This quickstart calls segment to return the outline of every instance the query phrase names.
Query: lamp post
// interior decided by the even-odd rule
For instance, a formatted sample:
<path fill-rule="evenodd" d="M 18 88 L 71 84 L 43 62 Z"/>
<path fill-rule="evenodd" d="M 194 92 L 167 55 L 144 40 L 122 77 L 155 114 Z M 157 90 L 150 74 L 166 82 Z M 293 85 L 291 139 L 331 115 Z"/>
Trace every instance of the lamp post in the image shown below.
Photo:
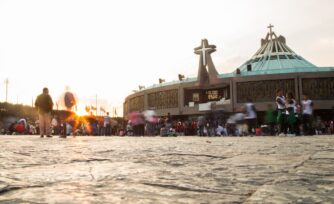
<path fill-rule="evenodd" d="M 97 111 L 97 93 L 96 96 L 96 116 L 98 116 Z"/>
<path fill-rule="evenodd" d="M 7 104 L 8 100 L 8 87 L 9 81 L 7 77 L 4 82 L 6 87 L 6 97 L 5 101 Z"/>

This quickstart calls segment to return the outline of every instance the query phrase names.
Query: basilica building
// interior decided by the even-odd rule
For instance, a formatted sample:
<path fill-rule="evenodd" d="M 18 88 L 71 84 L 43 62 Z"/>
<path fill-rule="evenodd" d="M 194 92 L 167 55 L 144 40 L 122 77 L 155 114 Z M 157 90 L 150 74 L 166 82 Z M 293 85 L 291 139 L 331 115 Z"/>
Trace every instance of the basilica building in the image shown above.
<path fill-rule="evenodd" d="M 282 89 L 285 93 L 289 91 L 293 93 L 297 101 L 300 102 L 304 93 L 308 95 L 314 102 L 316 111 L 321 116 L 326 117 L 326 112 L 334 110 L 334 67 L 319 67 L 311 63 L 295 52 L 288 46 L 286 38 L 280 35 L 278 37 L 270 24 L 269 30 L 264 39 L 261 39 L 261 46 L 250 59 L 245 62 L 231 73 L 219 74 L 215 67 L 210 54 L 216 51 L 216 46 L 210 44 L 206 38 L 202 40 L 200 46 L 195 48 L 194 52 L 199 58 L 198 74 L 196 78 L 186 78 L 179 74 L 179 80 L 170 82 L 160 81 L 161 83 L 147 87 L 143 87 L 138 91 L 126 97 L 123 107 L 125 118 L 128 113 L 135 111 L 154 110 L 160 116 L 165 116 L 169 113 L 174 116 L 185 117 L 197 116 L 210 111 L 222 110 L 226 113 L 232 113 L 238 110 L 248 99 L 252 99 L 256 107 L 258 112 L 264 112 L 270 104 L 275 108 L 275 98 L 277 89 Z"/>

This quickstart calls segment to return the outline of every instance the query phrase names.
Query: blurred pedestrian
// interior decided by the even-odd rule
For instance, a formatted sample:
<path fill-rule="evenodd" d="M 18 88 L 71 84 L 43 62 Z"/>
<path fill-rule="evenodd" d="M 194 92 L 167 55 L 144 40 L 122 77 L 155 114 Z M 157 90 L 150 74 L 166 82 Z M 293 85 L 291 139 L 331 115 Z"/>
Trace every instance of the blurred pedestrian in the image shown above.
<path fill-rule="evenodd" d="M 55 135 L 59 134 L 59 125 L 57 117 L 58 116 L 54 116 L 52 119 L 51 123 L 53 132 L 54 136 Z"/>
<path fill-rule="evenodd" d="M 173 127 L 172 126 L 173 123 L 171 114 L 168 112 L 167 117 L 165 121 L 166 125 L 165 123 L 167 130 L 168 130 Z"/>
<path fill-rule="evenodd" d="M 109 113 L 108 111 L 106 114 L 106 116 L 104 116 L 104 135 L 106 136 L 110 136 L 111 134 L 111 127 Z"/>
<path fill-rule="evenodd" d="M 276 92 L 276 101 L 275 99 L 277 106 L 277 117 L 278 131 L 279 129 L 278 133 L 281 137 L 281 135 L 285 135 L 287 134 L 286 119 L 286 113 L 285 102 L 285 98 L 281 89 L 278 89 Z"/>
<path fill-rule="evenodd" d="M 50 97 L 48 88 L 43 88 L 43 93 L 38 96 L 35 102 L 35 106 L 38 110 L 39 117 L 39 121 L 40 137 L 44 137 L 45 134 L 48 137 L 52 137 L 50 131 L 51 131 L 50 127 L 51 119 L 51 114 L 53 107 L 53 102 L 51 96 Z"/>
<path fill-rule="evenodd" d="M 271 104 L 269 104 L 266 111 L 265 116 L 265 120 L 269 128 L 269 135 L 274 136 L 275 134 L 275 125 L 276 123 L 275 112 Z"/>
<path fill-rule="evenodd" d="M 205 123 L 206 121 L 204 116 L 202 115 L 198 117 L 197 122 L 198 120 L 197 124 L 199 132 L 198 131 L 199 136 L 205 136 L 204 131 Z"/>
<path fill-rule="evenodd" d="M 312 100 L 310 100 L 308 95 L 307 94 L 303 94 L 302 107 L 303 111 L 302 112 L 303 114 L 302 119 L 303 125 L 303 129 L 304 135 L 313 135 L 312 124 L 312 118 L 314 105 Z"/>
<path fill-rule="evenodd" d="M 245 119 L 248 126 L 248 134 L 251 135 L 255 135 L 255 130 L 257 126 L 257 115 L 255 106 L 252 101 L 253 100 L 249 98 L 248 97 L 247 102 L 245 105 L 245 110 L 246 114 Z"/>
<path fill-rule="evenodd" d="M 297 121 L 296 117 L 297 105 L 292 92 L 288 92 L 286 96 L 286 106 L 287 124 L 289 129 L 289 133 L 291 134 L 295 134 L 296 132 L 296 121 Z"/>

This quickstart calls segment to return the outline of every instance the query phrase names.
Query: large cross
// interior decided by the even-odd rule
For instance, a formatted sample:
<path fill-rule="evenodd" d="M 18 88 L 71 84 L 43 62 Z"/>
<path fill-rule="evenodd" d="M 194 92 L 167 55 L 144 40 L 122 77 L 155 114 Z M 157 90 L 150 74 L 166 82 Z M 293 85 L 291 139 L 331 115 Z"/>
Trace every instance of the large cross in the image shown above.
<path fill-rule="evenodd" d="M 272 33 L 272 29 L 274 26 L 270 24 L 269 25 L 267 28 L 269 28 L 270 32 L 269 31 L 270 35 Z"/>
<path fill-rule="evenodd" d="M 202 48 L 197 50 L 202 52 L 203 64 L 203 66 L 206 66 L 206 52 L 210 50 L 212 50 L 212 48 L 210 47 L 205 47 L 205 44 L 203 40 L 202 44 Z"/>

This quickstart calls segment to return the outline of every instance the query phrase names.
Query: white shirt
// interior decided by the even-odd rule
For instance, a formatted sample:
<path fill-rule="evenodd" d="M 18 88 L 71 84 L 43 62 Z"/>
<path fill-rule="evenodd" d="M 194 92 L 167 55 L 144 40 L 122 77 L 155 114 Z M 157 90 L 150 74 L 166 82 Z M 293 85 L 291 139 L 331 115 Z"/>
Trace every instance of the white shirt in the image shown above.
<path fill-rule="evenodd" d="M 309 100 L 304 100 L 302 101 L 303 109 L 303 114 L 305 114 L 312 115 L 313 111 L 313 104 L 312 100 L 308 99 Z"/>
<path fill-rule="evenodd" d="M 105 116 L 104 119 L 104 127 L 105 127 L 110 124 L 110 117 L 109 116 Z"/>
<path fill-rule="evenodd" d="M 257 117 L 256 111 L 254 109 L 254 104 L 252 103 L 247 103 L 245 104 L 247 116 L 245 117 L 248 119 L 253 119 Z"/>
<path fill-rule="evenodd" d="M 53 127 L 57 127 L 58 126 L 58 122 L 57 119 L 53 118 L 51 122 L 51 123 Z"/>
<path fill-rule="evenodd" d="M 296 101 L 294 99 L 290 99 L 292 100 L 292 103 L 288 103 L 286 104 L 286 108 L 293 108 L 294 109 L 294 113 L 296 113 L 297 108 L 296 105 Z M 288 109 L 286 112 L 287 115 L 289 115 Z"/>
<path fill-rule="evenodd" d="M 276 99 L 277 108 L 281 110 L 285 109 L 285 97 L 283 96 L 277 96 Z M 282 104 L 278 103 L 277 100 L 279 100 L 283 103 Z"/>

